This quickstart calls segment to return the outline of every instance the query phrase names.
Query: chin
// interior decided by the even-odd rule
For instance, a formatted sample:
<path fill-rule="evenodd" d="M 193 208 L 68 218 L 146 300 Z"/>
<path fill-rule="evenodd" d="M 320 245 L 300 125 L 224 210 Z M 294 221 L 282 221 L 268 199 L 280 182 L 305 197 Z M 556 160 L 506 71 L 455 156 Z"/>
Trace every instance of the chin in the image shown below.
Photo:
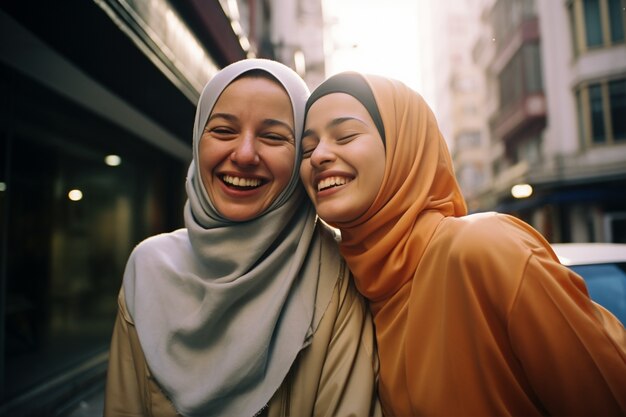
<path fill-rule="evenodd" d="M 218 209 L 222 216 L 226 218 L 231 221 L 242 222 L 252 220 L 260 215 L 261 211 L 255 210 L 257 211 L 243 210 L 233 210 L 231 209 L 222 211 Z"/>
<path fill-rule="evenodd" d="M 240 215 L 236 215 L 222 214 L 223 217 L 231 221 L 238 222 L 242 222 L 250 220 L 254 218 L 255 216 Z"/>
<path fill-rule="evenodd" d="M 334 211 L 330 212 L 322 209 L 317 211 L 318 216 L 323 220 L 328 223 L 334 224 L 348 221 L 348 217 L 342 214 Z"/>
<path fill-rule="evenodd" d="M 326 201 L 316 206 L 316 210 L 319 217 L 326 222 L 331 224 L 348 223 L 353 221 L 366 212 L 366 208 L 356 205 L 354 201 L 344 201 Z"/>

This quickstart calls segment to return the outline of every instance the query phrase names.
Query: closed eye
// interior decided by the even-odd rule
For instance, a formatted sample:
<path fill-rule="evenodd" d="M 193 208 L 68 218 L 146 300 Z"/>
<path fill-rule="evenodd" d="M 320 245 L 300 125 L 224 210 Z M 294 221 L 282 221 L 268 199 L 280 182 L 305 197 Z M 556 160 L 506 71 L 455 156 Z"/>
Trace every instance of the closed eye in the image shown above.
<path fill-rule="evenodd" d="M 233 129 L 229 127 L 223 126 L 217 126 L 213 127 L 206 127 L 205 132 L 209 133 L 213 137 L 217 139 L 226 140 L 232 138 L 237 132 Z"/>
<path fill-rule="evenodd" d="M 302 143 L 302 158 L 304 159 L 309 158 L 318 145 L 319 141 L 310 131 L 306 131 L 303 138 Z"/>
<path fill-rule="evenodd" d="M 233 133 L 233 130 L 228 128 L 222 127 L 214 127 L 216 128 L 208 129 L 207 129 L 208 131 L 213 133 L 224 134 Z"/>
<path fill-rule="evenodd" d="M 273 140 L 280 141 L 285 141 L 291 143 L 295 143 L 295 136 L 293 132 L 293 128 L 289 124 L 277 119 L 265 119 L 262 124 L 269 130 L 265 134 L 260 136 Z"/>
<path fill-rule="evenodd" d="M 350 134 L 344 135 L 338 138 L 336 142 L 343 143 L 347 142 L 353 139 L 359 135 L 359 133 L 352 133 Z"/>
<path fill-rule="evenodd" d="M 273 142 L 283 143 L 284 142 L 290 143 L 294 143 L 294 139 L 293 136 L 280 134 L 278 133 L 265 133 L 260 135 L 262 138 L 267 139 Z"/>
<path fill-rule="evenodd" d="M 316 147 L 312 147 L 310 148 L 303 148 L 302 151 L 302 158 L 305 159 L 309 158 L 312 154 L 314 151 Z"/>

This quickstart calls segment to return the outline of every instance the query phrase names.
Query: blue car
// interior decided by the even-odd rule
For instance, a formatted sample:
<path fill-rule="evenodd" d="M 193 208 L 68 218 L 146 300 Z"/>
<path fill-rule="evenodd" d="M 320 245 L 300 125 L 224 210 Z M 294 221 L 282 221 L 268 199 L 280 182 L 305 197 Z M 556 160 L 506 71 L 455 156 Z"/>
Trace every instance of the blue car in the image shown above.
<path fill-rule="evenodd" d="M 592 299 L 613 313 L 622 323 L 626 323 L 626 244 L 608 243 L 565 243 L 563 244 L 551 244 L 554 250 L 563 265 L 566 265 L 584 278 L 590 295 Z"/>

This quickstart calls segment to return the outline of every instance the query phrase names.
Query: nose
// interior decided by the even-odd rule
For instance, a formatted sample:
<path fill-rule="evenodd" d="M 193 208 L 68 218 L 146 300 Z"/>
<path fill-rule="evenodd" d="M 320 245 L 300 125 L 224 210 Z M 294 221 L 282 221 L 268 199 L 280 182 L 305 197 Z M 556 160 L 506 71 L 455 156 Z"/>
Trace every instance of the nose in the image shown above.
<path fill-rule="evenodd" d="M 311 164 L 315 167 L 320 167 L 325 164 L 332 162 L 336 159 L 336 155 L 333 150 L 332 145 L 321 139 L 311 154 L 310 158 Z"/>
<path fill-rule="evenodd" d="M 240 138 L 236 142 L 235 148 L 231 154 L 230 159 L 235 163 L 241 166 L 257 165 L 260 160 L 257 149 L 257 144 L 255 135 L 250 132 L 243 132 Z"/>

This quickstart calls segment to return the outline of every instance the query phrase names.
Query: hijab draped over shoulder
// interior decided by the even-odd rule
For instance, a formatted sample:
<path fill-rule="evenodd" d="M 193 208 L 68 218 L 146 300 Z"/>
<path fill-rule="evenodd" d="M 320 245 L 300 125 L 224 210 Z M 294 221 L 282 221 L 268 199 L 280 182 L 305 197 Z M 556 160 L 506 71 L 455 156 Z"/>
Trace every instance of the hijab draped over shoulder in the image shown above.
<path fill-rule="evenodd" d="M 124 288 L 128 311 L 133 318 L 149 369 L 179 412 L 189 416 L 252 416 L 265 406 L 282 382 L 300 350 L 308 344 L 321 318 L 318 309 L 327 307 L 335 282 L 318 283 L 318 279 L 336 279 L 339 273 L 320 276 L 320 242 L 317 235 L 315 211 L 299 183 L 300 137 L 303 125 L 304 105 L 309 93 L 307 87 L 298 75 L 286 66 L 269 60 L 252 59 L 237 62 L 225 68 L 208 82 L 198 102 L 193 133 L 193 160 L 190 165 L 186 182 L 188 200 L 184 209 L 185 229 L 149 238 L 136 247 L 129 260 L 124 277 Z M 294 168 L 287 186 L 266 211 L 252 220 L 241 222 L 228 221 L 217 212 L 204 189 L 198 166 L 198 146 L 207 120 L 222 91 L 236 78 L 251 70 L 265 71 L 278 81 L 287 92 L 292 103 L 296 137 Z M 337 259 L 336 271 L 341 267 Z"/>

